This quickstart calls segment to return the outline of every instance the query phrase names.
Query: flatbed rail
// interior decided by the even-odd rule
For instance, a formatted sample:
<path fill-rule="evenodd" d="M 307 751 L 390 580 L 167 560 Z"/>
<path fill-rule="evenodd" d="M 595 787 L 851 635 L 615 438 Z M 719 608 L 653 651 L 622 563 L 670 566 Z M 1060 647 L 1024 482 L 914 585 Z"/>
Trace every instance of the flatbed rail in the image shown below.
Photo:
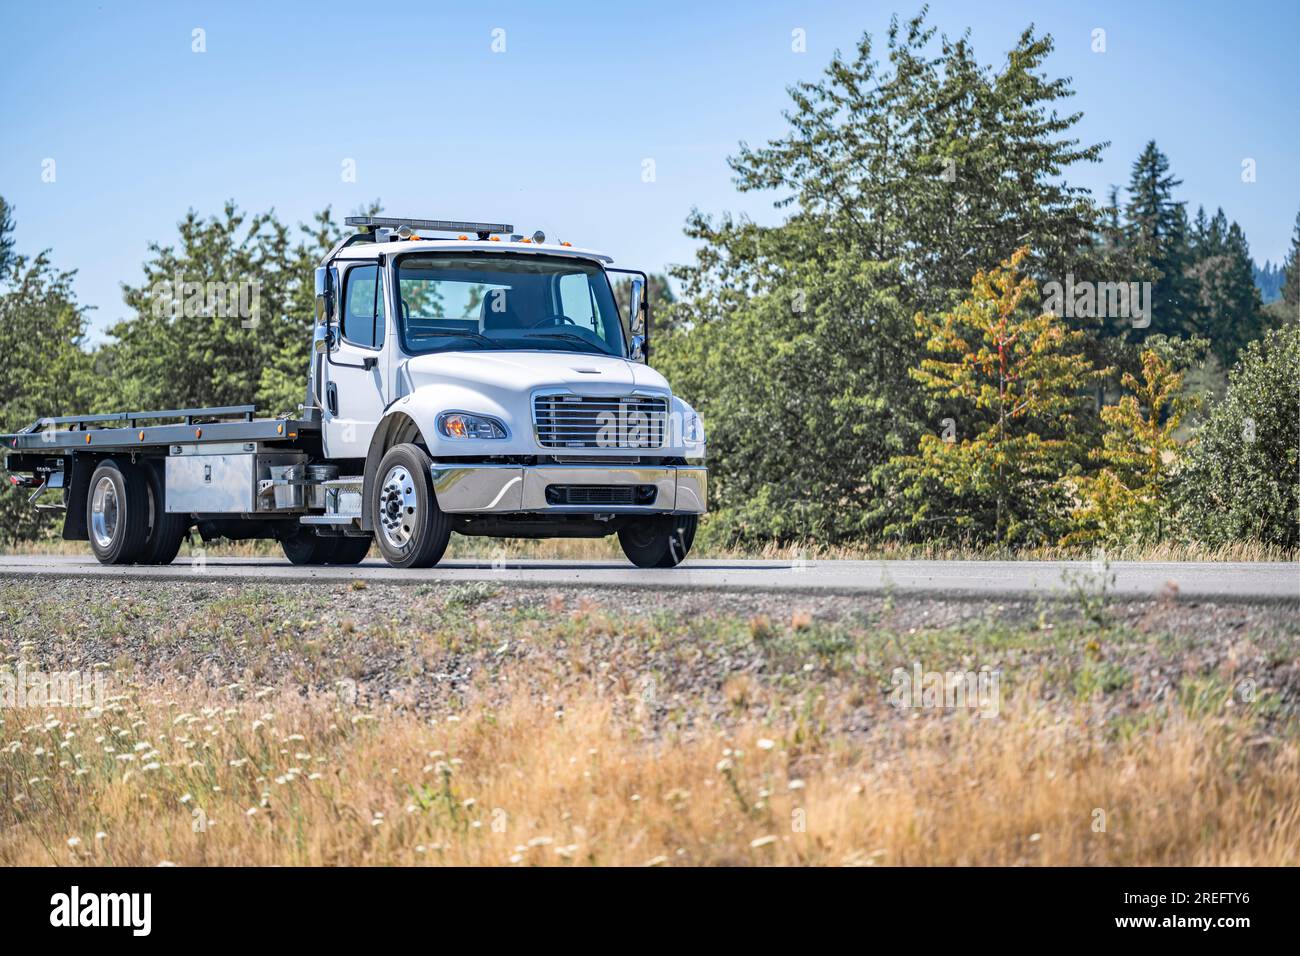
<path fill-rule="evenodd" d="M 286 417 L 256 419 L 254 405 L 228 406 L 141 411 L 41 418 L 14 434 L 0 435 L 0 452 L 32 452 L 56 454 L 72 451 L 102 450 L 117 451 L 162 445 L 229 442 L 292 441 L 304 434 L 318 430 L 316 423 Z M 179 422 L 143 424 L 167 419 L 183 419 Z M 106 427 L 114 423 L 125 423 L 124 427 Z"/>

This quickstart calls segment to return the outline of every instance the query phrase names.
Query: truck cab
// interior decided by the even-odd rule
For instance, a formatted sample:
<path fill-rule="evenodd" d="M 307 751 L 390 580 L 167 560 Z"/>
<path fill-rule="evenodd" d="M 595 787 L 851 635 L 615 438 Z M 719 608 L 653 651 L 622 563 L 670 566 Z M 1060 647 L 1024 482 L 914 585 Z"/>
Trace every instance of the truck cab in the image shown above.
<path fill-rule="evenodd" d="M 595 536 L 617 533 L 630 560 L 640 565 L 670 567 L 684 559 L 705 504 L 704 432 L 698 416 L 648 364 L 650 308 L 645 274 L 613 270 L 609 256 L 565 242 L 548 242 L 540 232 L 525 238 L 504 225 L 352 217 L 357 233 L 330 252 L 316 272 L 317 320 L 306 410 L 319 419 L 324 459 L 351 465 L 362 474 L 360 528 L 373 533 L 383 557 L 397 566 L 426 565 L 442 553 L 448 532 L 505 536 Z M 630 315 L 619 311 L 610 274 L 630 277 Z"/>

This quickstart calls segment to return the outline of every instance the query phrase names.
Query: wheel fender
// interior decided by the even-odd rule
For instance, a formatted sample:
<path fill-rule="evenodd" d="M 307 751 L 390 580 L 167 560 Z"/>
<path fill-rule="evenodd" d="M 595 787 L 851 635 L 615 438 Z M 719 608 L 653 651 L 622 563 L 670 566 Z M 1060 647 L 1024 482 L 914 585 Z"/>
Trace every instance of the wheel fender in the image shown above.
<path fill-rule="evenodd" d="M 375 430 L 368 449 L 363 474 L 363 486 L 361 520 L 361 530 L 373 531 L 369 503 L 379 467 L 385 453 L 394 445 L 407 442 L 428 446 L 424 432 L 416 421 L 405 411 L 390 408 Z"/>
<path fill-rule="evenodd" d="M 86 520 L 86 501 L 89 494 L 90 479 L 98 464 L 97 460 L 91 456 L 72 453 L 65 460 L 65 472 L 67 476 L 67 488 L 65 499 L 66 508 L 62 536 L 65 541 L 88 541 L 89 535 Z"/>

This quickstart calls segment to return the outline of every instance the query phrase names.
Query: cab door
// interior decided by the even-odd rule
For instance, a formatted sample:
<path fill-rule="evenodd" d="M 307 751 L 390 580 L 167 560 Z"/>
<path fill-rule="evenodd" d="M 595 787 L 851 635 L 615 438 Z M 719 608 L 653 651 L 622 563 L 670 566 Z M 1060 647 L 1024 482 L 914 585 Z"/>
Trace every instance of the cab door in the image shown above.
<path fill-rule="evenodd" d="M 329 458 L 364 458 L 377 425 L 387 404 L 387 368 L 383 360 L 386 334 L 385 292 L 382 268 L 374 263 L 356 263 L 341 269 L 337 330 L 323 366 L 324 389 L 321 397 L 324 451 Z"/>

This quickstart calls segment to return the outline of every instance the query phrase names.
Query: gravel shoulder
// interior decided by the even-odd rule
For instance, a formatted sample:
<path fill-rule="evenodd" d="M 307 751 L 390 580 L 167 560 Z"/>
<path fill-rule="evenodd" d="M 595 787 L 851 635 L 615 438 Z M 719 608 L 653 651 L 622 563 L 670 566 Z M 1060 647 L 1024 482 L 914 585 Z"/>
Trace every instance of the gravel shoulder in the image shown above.
<path fill-rule="evenodd" d="M 120 579 L 94 582 L 9 580 L 0 582 L 0 660 L 11 669 L 105 671 L 113 683 L 138 687 L 169 680 L 350 695 L 358 704 L 440 715 L 526 690 L 540 697 L 562 696 L 566 685 L 595 679 L 623 704 L 644 710 L 652 729 L 698 730 L 744 718 L 788 716 L 810 706 L 833 729 L 851 734 L 908 715 L 888 705 L 894 671 L 997 671 L 1004 693 L 1026 690 L 1046 706 L 1093 701 L 1104 719 L 1114 722 L 1171 702 L 1198 709 L 1250 706 L 1270 729 L 1291 728 L 1300 709 L 1300 622 L 1291 607 L 1274 604 L 1220 603 L 1176 598 L 1135 601 L 1082 592 L 1070 601 L 984 601 L 688 590 L 664 593 L 644 588 L 511 587 L 482 582 L 409 586 L 357 581 L 296 585 Z"/>

